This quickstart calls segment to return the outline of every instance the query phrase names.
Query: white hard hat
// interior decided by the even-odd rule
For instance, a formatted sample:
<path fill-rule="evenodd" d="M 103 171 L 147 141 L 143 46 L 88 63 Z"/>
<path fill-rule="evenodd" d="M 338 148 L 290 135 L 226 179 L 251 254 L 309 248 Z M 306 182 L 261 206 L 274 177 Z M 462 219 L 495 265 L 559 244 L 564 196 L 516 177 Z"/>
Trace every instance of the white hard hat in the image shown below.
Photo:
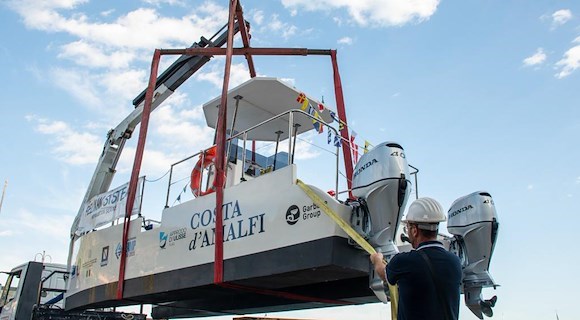
<path fill-rule="evenodd" d="M 440 203 L 434 199 L 426 197 L 424 197 L 416 200 L 411 204 L 408 210 L 407 214 L 402 220 L 402 222 L 408 222 L 417 223 L 421 229 L 432 230 L 437 230 L 438 224 L 440 222 L 446 221 L 446 217 L 443 211 L 443 209 Z"/>

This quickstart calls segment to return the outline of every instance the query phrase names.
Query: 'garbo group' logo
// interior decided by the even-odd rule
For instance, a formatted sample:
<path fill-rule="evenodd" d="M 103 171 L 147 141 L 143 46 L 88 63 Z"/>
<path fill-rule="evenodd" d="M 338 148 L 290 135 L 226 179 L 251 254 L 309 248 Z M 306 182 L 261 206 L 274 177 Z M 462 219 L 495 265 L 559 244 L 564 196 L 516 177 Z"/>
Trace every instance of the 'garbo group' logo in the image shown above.
<path fill-rule="evenodd" d="M 286 221 L 289 225 L 293 225 L 297 223 L 299 221 L 300 217 L 300 210 L 298 206 L 297 205 L 293 205 L 289 207 L 286 213 Z"/>

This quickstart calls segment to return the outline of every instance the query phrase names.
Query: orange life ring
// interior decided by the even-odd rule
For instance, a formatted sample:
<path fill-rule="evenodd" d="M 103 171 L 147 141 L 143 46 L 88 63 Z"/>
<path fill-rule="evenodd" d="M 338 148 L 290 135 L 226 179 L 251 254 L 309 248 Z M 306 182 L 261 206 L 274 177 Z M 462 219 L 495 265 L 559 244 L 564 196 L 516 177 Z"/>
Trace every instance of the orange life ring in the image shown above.
<path fill-rule="evenodd" d="M 216 153 L 216 147 L 214 146 L 201 154 L 198 161 L 193 169 L 191 173 L 191 189 L 194 196 L 196 197 L 203 196 L 215 192 L 216 188 L 216 181 L 215 178 L 211 186 L 206 191 L 202 191 L 200 187 L 201 179 L 201 174 L 203 170 L 213 164 Z"/>

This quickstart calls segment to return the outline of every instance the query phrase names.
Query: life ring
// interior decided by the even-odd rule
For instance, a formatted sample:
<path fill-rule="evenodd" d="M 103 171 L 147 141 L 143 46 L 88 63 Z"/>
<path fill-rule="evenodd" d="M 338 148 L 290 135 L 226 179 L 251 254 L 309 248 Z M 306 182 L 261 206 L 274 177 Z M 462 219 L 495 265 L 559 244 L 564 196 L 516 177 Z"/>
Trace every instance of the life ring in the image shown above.
<path fill-rule="evenodd" d="M 191 184 L 190 184 L 193 195 L 196 197 L 203 196 L 215 192 L 216 188 L 216 179 L 214 179 L 210 187 L 206 190 L 202 191 L 200 187 L 201 179 L 201 174 L 203 170 L 207 168 L 214 163 L 214 159 L 216 155 L 216 147 L 214 146 L 201 154 L 198 161 L 193 169 L 191 173 Z"/>

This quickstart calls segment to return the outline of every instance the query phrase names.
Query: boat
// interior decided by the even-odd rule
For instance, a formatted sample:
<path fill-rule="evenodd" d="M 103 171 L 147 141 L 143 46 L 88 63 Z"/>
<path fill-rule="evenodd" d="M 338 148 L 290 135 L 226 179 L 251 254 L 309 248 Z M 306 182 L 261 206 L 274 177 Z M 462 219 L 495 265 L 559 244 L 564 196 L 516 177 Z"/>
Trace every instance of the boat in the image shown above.
<path fill-rule="evenodd" d="M 64 309 L 72 310 L 153 303 L 153 319 L 256 313 L 390 301 L 396 292 L 386 287 L 374 273 L 368 258 L 368 252 L 381 251 L 388 258 L 410 247 L 401 240 L 400 221 L 411 193 L 411 174 L 404 148 L 397 142 L 385 141 L 367 148 L 360 154 L 349 132 L 335 50 L 249 48 L 246 28 L 240 28 L 231 15 L 228 30 L 228 49 L 217 48 L 226 42 L 224 34 L 183 50 L 155 50 L 148 89 L 134 101 L 136 108 L 109 136 L 82 206 L 73 225 L 69 259 L 70 271 Z M 207 125 L 215 130 L 214 143 L 171 166 L 165 204 L 160 221 L 155 222 L 142 216 L 140 209 L 139 175 L 150 112 L 208 60 L 206 55 L 226 54 L 226 70 L 222 95 L 204 104 L 203 109 Z M 235 52 L 246 55 L 250 66 L 252 54 L 322 54 L 331 56 L 334 74 L 336 109 L 277 78 L 255 76 L 251 66 L 252 79 L 228 91 L 228 67 L 231 63 L 233 30 L 241 30 L 244 47 Z M 465 270 L 470 270 L 468 307 L 479 317 L 490 314 L 492 305 L 481 296 L 481 287 L 497 286 L 487 272 L 497 233 L 497 218 L 490 194 L 481 192 L 466 199 L 473 209 L 485 206 L 485 213 L 470 220 L 480 236 L 473 239 L 462 223 L 465 210 L 455 214 L 454 234 L 461 235 L 446 242 L 463 258 Z M 140 120 L 142 122 L 131 180 L 125 185 L 109 190 L 118 154 Z M 322 147 L 329 157 L 312 160 L 318 162 L 315 176 L 303 176 L 306 168 L 296 145 L 312 134 L 325 137 Z M 186 165 L 192 197 L 169 204 L 169 199 L 176 191 L 171 175 Z M 172 65 L 185 70 L 171 68 L 156 79 L 160 54 L 184 54 Z M 463 249 L 475 246 L 484 257 L 472 257 Z M 269 145 L 272 154 L 261 153 L 256 145 Z M 124 219 L 122 223 L 110 223 L 120 217 Z M 469 268 L 474 263 L 484 268 Z"/>
<path fill-rule="evenodd" d="M 317 116 L 301 109 L 300 96 L 308 100 L 310 105 L 323 105 L 318 101 L 278 79 L 255 77 L 228 92 L 228 100 L 231 104 L 228 127 L 235 133 L 229 139 L 237 143 L 230 143 L 226 185 L 224 189 L 223 222 L 224 282 L 234 286 L 226 287 L 214 283 L 215 210 L 216 198 L 210 187 L 195 198 L 164 209 L 159 223 L 143 229 L 144 221 L 132 223 L 127 242 L 127 268 L 123 300 L 115 300 L 122 245 L 119 239 L 123 225 L 115 225 L 89 233 L 80 238 L 66 301 L 68 309 L 140 303 L 178 302 L 171 306 L 158 307 L 157 312 L 196 309 L 199 315 L 279 310 L 374 302 L 378 301 L 369 285 L 369 256 L 348 243 L 348 236 L 332 219 L 328 217 L 296 183 L 299 175 L 292 147 L 301 136 L 317 130 L 313 121 L 338 137 L 338 132 L 333 126 L 332 109 L 316 107 Z M 339 200 L 338 191 L 329 193 L 318 188 L 313 183 L 308 186 L 343 219 L 350 220 L 352 207 Z M 260 154 L 253 155 L 248 141 L 286 143 L 290 149 L 276 152 L 270 159 Z M 203 105 L 207 124 L 215 127 L 219 97 Z M 401 179 L 407 183 L 408 171 L 404 158 L 396 157 L 393 167 L 396 183 Z M 331 143 L 337 160 L 327 166 L 338 182 L 340 148 Z M 205 162 L 211 147 L 192 155 L 200 163 Z M 206 178 L 214 173 L 210 165 L 202 166 L 202 176 Z M 401 152 L 402 148 L 394 143 L 384 147 Z M 403 195 L 402 206 L 408 196 L 409 188 L 405 188 Z M 397 200 L 395 221 L 401 212 Z M 191 184 L 199 188 L 202 183 L 192 179 Z M 367 165 L 358 170 L 369 170 Z"/>

